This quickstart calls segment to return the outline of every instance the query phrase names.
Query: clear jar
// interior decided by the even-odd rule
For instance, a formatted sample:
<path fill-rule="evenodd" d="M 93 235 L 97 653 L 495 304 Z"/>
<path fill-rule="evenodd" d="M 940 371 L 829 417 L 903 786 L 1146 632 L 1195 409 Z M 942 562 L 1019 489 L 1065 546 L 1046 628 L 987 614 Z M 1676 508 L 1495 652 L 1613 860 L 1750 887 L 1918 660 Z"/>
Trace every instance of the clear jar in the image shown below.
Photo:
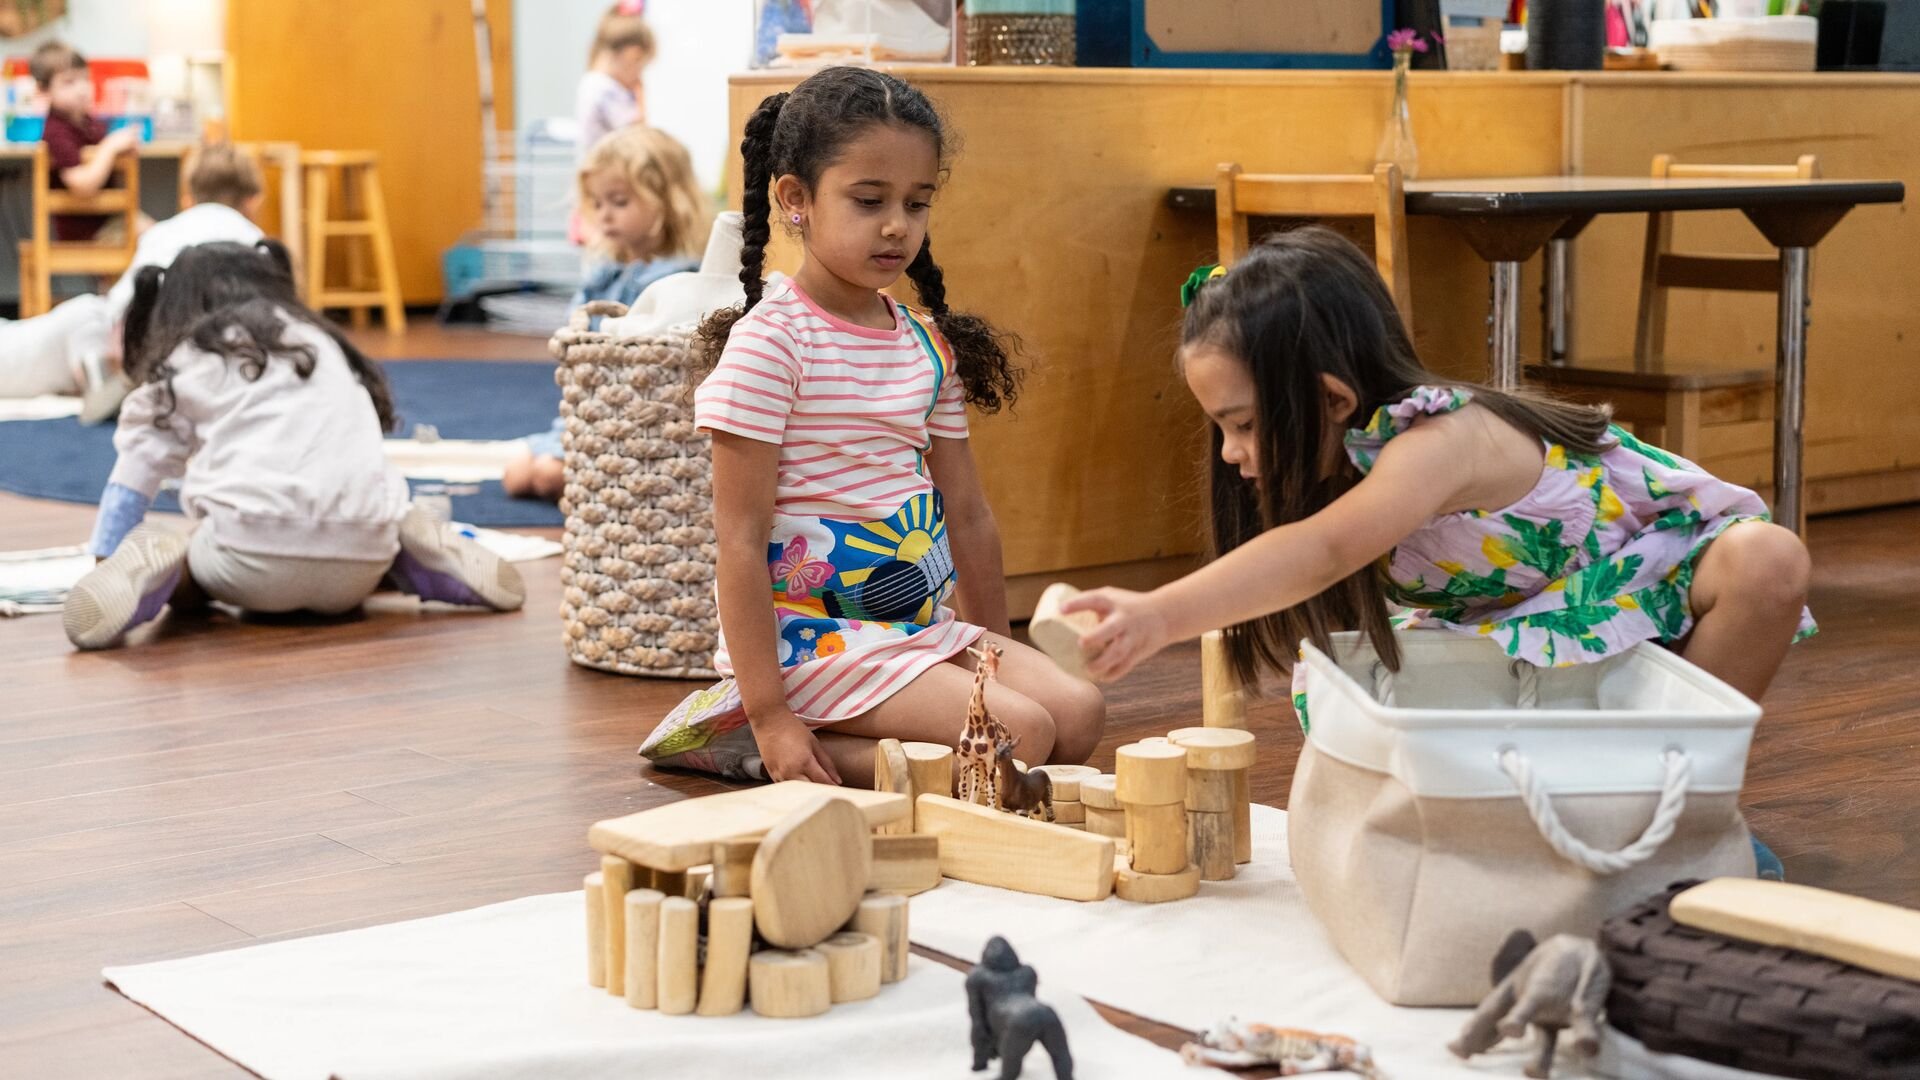
<path fill-rule="evenodd" d="M 1076 0 L 965 0 L 967 61 L 968 66 L 1004 65 L 1073 66 L 1076 61 Z"/>

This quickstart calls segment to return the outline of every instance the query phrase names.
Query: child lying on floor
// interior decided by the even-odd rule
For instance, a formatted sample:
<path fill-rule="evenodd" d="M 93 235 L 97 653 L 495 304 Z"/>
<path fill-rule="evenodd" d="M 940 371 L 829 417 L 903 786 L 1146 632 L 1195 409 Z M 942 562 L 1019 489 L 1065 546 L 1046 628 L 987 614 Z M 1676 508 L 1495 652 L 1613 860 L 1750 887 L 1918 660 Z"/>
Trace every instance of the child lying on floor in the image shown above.
<path fill-rule="evenodd" d="M 66 634 L 79 649 L 108 648 L 170 603 L 183 605 L 208 598 L 252 611 L 340 613 L 353 609 L 386 581 L 423 599 L 509 611 L 522 606 L 525 589 L 514 567 L 411 506 L 406 482 L 386 461 L 381 434 L 393 426 L 394 408 L 382 371 L 295 296 L 288 253 L 268 239 L 254 246 L 222 242 L 188 248 L 165 270 L 149 266 L 137 275 L 124 341 L 129 374 L 140 384 L 124 403 L 115 440 L 118 459 L 103 496 L 90 550 L 104 561 L 71 592 L 63 611 Z M 182 477 L 181 505 L 195 526 L 190 537 L 140 522 L 164 479 Z"/>

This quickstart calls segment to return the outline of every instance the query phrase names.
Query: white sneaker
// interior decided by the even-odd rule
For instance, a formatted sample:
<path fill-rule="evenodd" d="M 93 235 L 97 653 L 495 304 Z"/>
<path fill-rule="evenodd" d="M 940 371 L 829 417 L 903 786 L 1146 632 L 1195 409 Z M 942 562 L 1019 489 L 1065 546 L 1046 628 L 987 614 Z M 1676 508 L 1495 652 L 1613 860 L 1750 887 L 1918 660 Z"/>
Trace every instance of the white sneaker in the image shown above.
<path fill-rule="evenodd" d="M 141 525 L 130 532 L 112 555 L 79 581 L 69 594 L 62 609 L 65 633 L 76 647 L 85 650 L 101 649 L 117 644 L 127 631 L 156 617 L 167 605 L 185 569 L 188 546 L 186 538 L 154 526 Z"/>
<path fill-rule="evenodd" d="M 401 522 L 399 537 L 401 552 L 396 558 L 389 576 L 402 591 L 430 600 L 468 606 L 484 606 L 499 611 L 518 610 L 525 601 L 524 581 L 513 565 L 471 539 L 458 534 L 451 527 L 414 507 Z"/>

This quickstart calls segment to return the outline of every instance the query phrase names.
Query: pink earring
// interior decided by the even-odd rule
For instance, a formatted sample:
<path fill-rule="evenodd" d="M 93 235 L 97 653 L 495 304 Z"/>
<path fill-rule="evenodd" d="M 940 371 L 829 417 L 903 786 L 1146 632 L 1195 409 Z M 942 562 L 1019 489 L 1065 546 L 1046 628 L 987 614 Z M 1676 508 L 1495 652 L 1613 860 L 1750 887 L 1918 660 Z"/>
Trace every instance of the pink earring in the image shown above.
<path fill-rule="evenodd" d="M 802 218 L 800 214 L 795 213 L 790 216 L 791 223 L 797 226 L 797 225 L 801 224 Z"/>

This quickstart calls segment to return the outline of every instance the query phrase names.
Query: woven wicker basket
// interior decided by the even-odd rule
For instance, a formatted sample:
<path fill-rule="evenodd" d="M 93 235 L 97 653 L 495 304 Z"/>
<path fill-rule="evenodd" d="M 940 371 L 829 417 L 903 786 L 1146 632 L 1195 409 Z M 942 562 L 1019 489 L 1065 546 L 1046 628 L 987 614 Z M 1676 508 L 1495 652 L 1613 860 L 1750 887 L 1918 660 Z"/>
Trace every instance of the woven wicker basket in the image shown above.
<path fill-rule="evenodd" d="M 1606 1010 L 1608 1023 L 1653 1050 L 1688 1056 L 1738 1069 L 1806 1080 L 1912 1080 L 1920 1075 L 1920 985 L 1788 948 L 1767 946 L 1677 925 L 1667 913 L 1672 897 L 1695 882 L 1684 882 L 1603 926 L 1599 940 L 1614 976 Z"/>
<path fill-rule="evenodd" d="M 570 658 L 580 665 L 624 674 L 674 678 L 714 678 L 713 653 L 718 638 L 714 594 L 716 548 L 711 508 L 711 458 L 709 438 L 695 429 L 691 398 L 689 337 L 679 332 L 644 338 L 617 338 L 588 329 L 591 317 L 624 315 L 622 304 L 596 301 L 575 310 L 570 325 L 552 337 L 564 424 L 565 486 L 560 506 L 566 517 L 562 571 L 564 639 Z"/>

